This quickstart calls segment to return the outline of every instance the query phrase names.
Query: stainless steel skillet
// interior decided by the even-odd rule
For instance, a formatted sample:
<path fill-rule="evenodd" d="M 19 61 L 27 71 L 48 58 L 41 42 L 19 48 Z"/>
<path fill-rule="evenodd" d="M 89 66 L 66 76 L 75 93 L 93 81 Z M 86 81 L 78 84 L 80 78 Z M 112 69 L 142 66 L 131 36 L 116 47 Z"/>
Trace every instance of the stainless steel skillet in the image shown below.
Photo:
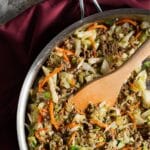
<path fill-rule="evenodd" d="M 126 18 L 126 17 L 138 20 L 144 20 L 150 22 L 150 11 L 146 10 L 136 9 L 131 8 L 129 9 L 120 9 L 107 11 L 100 13 L 98 13 L 80 20 L 68 27 L 60 33 L 47 44 L 47 45 L 41 52 L 37 57 L 30 68 L 27 74 L 25 79 L 20 93 L 18 106 L 17 115 L 17 130 L 18 140 L 19 146 L 21 150 L 27 150 L 28 148 L 26 140 L 25 127 L 25 121 L 27 102 L 28 104 L 29 91 L 33 84 L 37 76 L 42 65 L 46 60 L 48 58 L 49 54 L 55 45 L 56 45 L 63 40 L 66 36 L 70 34 L 76 29 L 88 23 L 93 22 L 99 20 L 106 20 L 114 18 Z"/>

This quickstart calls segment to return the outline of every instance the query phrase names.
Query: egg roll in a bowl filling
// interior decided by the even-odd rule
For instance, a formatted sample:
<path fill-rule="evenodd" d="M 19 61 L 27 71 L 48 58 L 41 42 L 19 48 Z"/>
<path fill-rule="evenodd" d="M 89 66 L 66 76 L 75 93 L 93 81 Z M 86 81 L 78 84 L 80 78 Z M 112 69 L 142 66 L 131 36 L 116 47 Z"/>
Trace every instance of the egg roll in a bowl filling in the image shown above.
<path fill-rule="evenodd" d="M 116 18 L 103 21 L 96 21 L 85 25 L 77 29 L 62 40 L 59 44 L 55 45 L 49 54 L 48 58 L 42 66 L 40 71 L 31 89 L 26 114 L 26 121 L 25 125 L 27 130 L 27 142 L 30 150 L 112 150 L 150 150 L 150 58 L 149 56 L 143 61 L 141 65 L 132 72 L 128 80 L 123 84 L 116 103 L 113 107 L 108 107 L 105 102 L 95 105 L 90 103 L 86 109 L 84 115 L 77 112 L 73 105 L 68 102 L 68 98 L 72 96 L 88 83 L 93 80 L 109 73 L 117 69 L 133 55 L 136 51 L 150 36 L 150 23 L 146 21 L 139 21 L 135 19 L 125 18 L 120 19 Z"/>

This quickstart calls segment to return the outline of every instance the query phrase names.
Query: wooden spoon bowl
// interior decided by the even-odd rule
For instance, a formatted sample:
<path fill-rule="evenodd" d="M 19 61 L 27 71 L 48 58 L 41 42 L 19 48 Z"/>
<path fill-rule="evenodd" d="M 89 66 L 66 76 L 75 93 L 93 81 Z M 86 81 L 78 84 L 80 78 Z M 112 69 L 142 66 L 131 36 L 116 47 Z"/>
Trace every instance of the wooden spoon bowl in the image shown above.
<path fill-rule="evenodd" d="M 69 102 L 73 103 L 73 104 L 78 112 L 83 113 L 84 111 L 87 107 L 89 103 L 97 104 L 103 101 L 105 101 L 108 106 L 113 106 L 117 100 L 117 98 L 121 89 L 122 85 L 126 82 L 130 75 L 134 70 L 136 68 L 141 64 L 144 59 L 150 55 L 150 39 L 146 41 L 137 51 L 126 63 L 117 70 L 108 75 L 105 76 L 94 81 L 87 85 L 78 92 L 74 96 L 69 99 Z"/>

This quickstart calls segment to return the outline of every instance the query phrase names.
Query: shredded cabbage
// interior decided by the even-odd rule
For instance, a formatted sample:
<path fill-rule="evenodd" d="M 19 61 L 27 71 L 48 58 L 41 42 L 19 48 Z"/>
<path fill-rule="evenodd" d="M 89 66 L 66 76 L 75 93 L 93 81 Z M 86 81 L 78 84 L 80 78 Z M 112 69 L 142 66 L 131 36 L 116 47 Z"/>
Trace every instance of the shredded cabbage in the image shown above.
<path fill-rule="evenodd" d="M 92 66 L 85 62 L 83 62 L 82 67 L 83 70 L 93 72 L 91 73 L 96 73 L 94 68 Z"/>
<path fill-rule="evenodd" d="M 108 61 L 105 59 L 104 59 L 101 66 L 101 73 L 105 74 L 109 72 L 110 72 L 110 67 Z"/>
<path fill-rule="evenodd" d="M 146 83 L 147 75 L 146 70 L 144 70 L 140 72 L 136 77 L 134 83 L 139 90 L 144 91 L 146 88 Z"/>
<path fill-rule="evenodd" d="M 134 33 L 134 31 L 129 32 L 124 38 L 123 36 L 123 39 L 119 42 L 119 46 L 124 47 L 122 48 L 126 48 L 129 44 L 129 40 Z"/>
<path fill-rule="evenodd" d="M 49 83 L 49 87 L 52 95 L 52 100 L 56 103 L 58 103 L 58 98 L 59 100 L 58 95 L 56 91 L 56 84 L 55 86 L 56 82 L 56 79 L 57 81 L 56 77 L 57 76 L 50 78 L 49 77 L 48 85 Z M 49 69 L 44 66 L 42 68 L 45 75 L 48 75 L 49 73 Z"/>
<path fill-rule="evenodd" d="M 91 58 L 88 59 L 88 63 L 92 65 L 98 63 L 102 61 L 102 58 L 93 58 L 95 57 Z"/>

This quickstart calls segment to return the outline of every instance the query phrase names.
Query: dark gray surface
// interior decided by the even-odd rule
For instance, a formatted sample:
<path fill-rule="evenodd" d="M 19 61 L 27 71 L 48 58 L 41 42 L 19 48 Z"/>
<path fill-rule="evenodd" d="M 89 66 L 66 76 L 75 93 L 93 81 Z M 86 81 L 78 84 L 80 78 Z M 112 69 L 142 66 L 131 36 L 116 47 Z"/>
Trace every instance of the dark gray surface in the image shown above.
<path fill-rule="evenodd" d="M 5 23 L 19 14 L 26 9 L 35 4 L 43 0 L 0 0 L 0 24 L 1 24 Z"/>

